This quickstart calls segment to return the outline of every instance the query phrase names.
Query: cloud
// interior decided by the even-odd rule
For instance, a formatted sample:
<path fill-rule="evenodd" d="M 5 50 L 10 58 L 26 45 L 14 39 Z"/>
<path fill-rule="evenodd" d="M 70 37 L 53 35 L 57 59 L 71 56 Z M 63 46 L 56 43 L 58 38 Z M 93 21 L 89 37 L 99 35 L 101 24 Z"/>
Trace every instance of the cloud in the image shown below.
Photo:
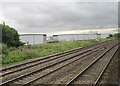
<path fill-rule="evenodd" d="M 115 2 L 88 2 L 82 3 L 84 2 L 31 2 L 13 2 L 7 3 L 7 2 L 5 3 L 1 3 L 0 5 L 1 13 L 0 11 L 0 16 L 2 16 L 1 20 L 4 21 L 14 27 L 21 33 L 25 32 L 30 33 L 34 32 L 41 33 L 64 30 L 77 30 L 86 29 L 91 28 L 89 29 L 98 28 L 106 28 L 117 27 L 118 21 L 118 13 L 117 8 L 118 10 L 117 3 Z"/>

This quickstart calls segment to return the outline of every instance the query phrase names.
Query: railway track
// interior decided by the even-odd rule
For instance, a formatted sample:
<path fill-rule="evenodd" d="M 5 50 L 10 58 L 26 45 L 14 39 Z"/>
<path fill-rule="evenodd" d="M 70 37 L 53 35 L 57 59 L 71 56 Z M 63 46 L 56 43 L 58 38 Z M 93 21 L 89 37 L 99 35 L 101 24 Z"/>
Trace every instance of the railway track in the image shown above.
<path fill-rule="evenodd" d="M 120 52 L 120 47 L 118 47 L 118 49 L 115 51 L 115 53 L 112 55 L 112 57 L 110 60 L 106 65 L 102 71 L 101 73 L 96 81 L 94 86 L 100 86 L 101 84 L 113 84 L 117 86 L 120 83 L 118 82 L 118 69 L 119 67 L 118 67 L 118 64 L 117 61 L 118 61 L 119 53 Z M 105 74 L 107 74 L 108 75 L 108 78 L 105 79 L 105 78 L 102 78 L 107 76 Z M 112 74 L 109 73 L 108 71 L 111 71 Z M 111 64 L 114 64 L 114 65 L 111 65 Z M 114 69 L 112 69 L 112 66 Z M 109 70 L 109 68 L 112 70 Z M 108 81 L 106 79 L 108 79 Z M 115 62 L 116 59 L 116 62 Z M 112 75 L 112 74 L 114 74 Z M 113 75 L 115 75 L 113 76 Z M 109 76 L 110 75 L 110 76 Z M 109 80 L 110 80 L 110 81 Z M 103 81 L 103 82 L 102 81 Z M 107 81 L 107 82 L 106 81 Z M 102 82 L 102 83 L 101 83 Z"/>
<path fill-rule="evenodd" d="M 97 53 L 92 55 L 90 54 L 89 56 L 85 56 L 83 59 L 79 59 L 72 64 L 72 63 L 61 69 L 59 69 L 59 70 L 52 73 L 48 75 L 37 79 L 32 81 L 32 83 L 30 80 L 29 84 L 27 83 L 25 83 L 29 85 L 28 86 L 30 85 L 31 82 L 31 86 L 37 84 L 39 85 L 44 84 L 50 86 L 48 85 L 53 85 L 57 86 L 58 84 L 62 84 L 63 86 L 67 83 L 73 79 L 73 77 L 75 77 L 79 72 L 84 70 L 84 68 L 85 68 L 90 64 L 96 59 L 102 55 L 102 54 L 106 52 L 106 54 L 108 49 L 109 50 L 108 48 L 107 50 L 103 52 L 101 53 L 95 52 Z M 111 48 L 113 46 L 112 44 Z M 87 59 L 84 59 L 85 58 Z"/>
<path fill-rule="evenodd" d="M 46 56 L 46 57 L 35 60 L 27 62 L 20 64 L 16 65 L 6 68 L 4 68 L 1 70 L 0 71 L 2 71 L 2 75 L 0 76 L 6 76 L 8 74 L 13 73 L 17 71 L 20 71 L 22 69 L 26 69 L 26 68 L 34 66 L 38 64 L 42 64 L 42 63 L 50 61 L 56 59 L 60 57 L 66 56 L 77 52 L 86 48 L 88 47 L 80 47 L 82 48 L 78 48 L 76 49 L 70 50 L 60 53 L 48 56 Z M 13 71 L 11 71 L 12 69 Z M 35 63 L 35 64 L 34 65 L 34 63 Z M 21 69 L 21 67 L 22 67 L 22 68 Z M 17 68 L 19 69 L 16 69 Z M 16 70 L 14 70 L 14 69 L 15 69 Z"/>
<path fill-rule="evenodd" d="M 119 66 L 119 61 L 118 63 L 119 59 L 118 61 L 120 54 L 119 55 L 120 50 L 120 46 L 119 48 L 115 54 L 113 58 L 109 64 L 109 65 L 104 72 L 100 78 L 97 84 L 97 86 L 100 86 L 102 84 L 108 84 L 111 85 L 109 84 L 114 85 L 118 86 L 119 82 L 118 81 L 119 72 L 118 74 L 119 70 L 118 71 Z"/>
<path fill-rule="evenodd" d="M 29 72 L 26 70 L 30 69 L 28 70 L 32 71 L 34 67 L 34 69 L 41 67 L 45 66 L 43 65 L 48 65 L 53 63 L 54 62 L 58 62 L 59 60 L 67 58 L 67 57 L 77 55 L 77 54 L 82 55 L 84 53 L 89 51 L 93 49 L 94 48 L 89 48 L 91 49 L 88 49 L 84 51 L 80 52 L 80 49 L 78 53 L 78 49 L 76 52 L 76 50 L 72 52 L 63 54 L 58 56 L 52 57 L 48 59 L 39 61 L 32 64 L 25 65 L 22 67 L 17 67 L 16 69 L 14 68 L 10 70 L 9 71 L 9 68 L 7 72 L 4 71 L 1 76 L 3 77 L 3 81 L 9 80 L 11 77 L 16 77 L 16 75 L 21 75 L 23 73 Z M 9 74 L 10 77 L 9 78 L 7 77 Z M 103 46 L 102 44 L 101 46 Z M 17 73 L 18 72 L 20 73 Z"/>
<path fill-rule="evenodd" d="M 84 70 L 83 70 L 69 81 L 66 86 L 70 86 L 74 84 L 87 84 L 95 86 L 97 86 L 97 84 L 99 81 L 104 72 L 110 63 L 114 56 L 117 51 L 120 47 L 118 49 L 118 46 L 116 45 L 114 46 L 110 49 L 108 50 L 93 61 L 91 64 L 84 68 Z"/>
<path fill-rule="evenodd" d="M 8 70 L 16 69 L 18 67 L 24 66 L 25 65 L 34 63 L 44 60 L 55 57 L 55 56 L 59 57 L 70 54 L 74 53 L 81 50 L 89 48 L 95 45 L 91 45 L 91 46 L 82 47 L 74 49 L 73 49 L 59 53 L 58 53 L 51 55 L 41 58 L 36 59 L 31 61 L 26 62 L 16 65 L 15 65 L 1 69 L 0 70 L 0 71 L 5 72 Z M 103 45 L 110 42 L 110 41 L 103 43 L 99 43 Z M 96 45 L 98 45 L 97 43 Z M 3 75 L 4 75 L 4 74 L 3 73 Z"/>
<path fill-rule="evenodd" d="M 50 58 L 47 57 L 33 61 L 26 63 L 18 65 L 13 66 L 8 68 L 3 69 L 2 72 L 1 76 L 4 77 L 10 74 L 23 70 L 27 69 L 31 67 L 33 67 L 39 65 L 43 63 L 46 63 L 50 61 L 58 59 L 62 57 L 71 55 L 85 48 L 77 48 L 79 49 L 72 50 L 59 54 L 52 55 L 54 56 L 52 58 L 50 55 Z M 90 50 L 89 48 L 89 50 L 87 49 L 86 51 L 79 53 L 81 54 Z M 99 46 L 101 46 L 105 45 L 103 44 L 101 45 Z M 91 49 L 92 49 L 92 48 L 91 47 Z M 3 79 L 3 81 L 4 81 L 4 80 Z"/>
<path fill-rule="evenodd" d="M 80 55 L 82 53 L 80 53 L 74 56 L 72 56 L 59 62 L 53 64 L 43 68 L 36 70 L 26 74 L 19 76 L 16 78 L 11 79 L 2 83 L 2 85 L 4 85 L 11 82 L 19 79 L 24 77 L 25 76 L 29 76 L 29 75 L 39 71 L 41 71 L 45 69 L 53 66 L 68 60 L 75 57 Z M 81 57 L 85 57 L 85 56 L 90 54 L 91 52 L 92 54 L 91 50 L 93 50 L 93 52 L 98 51 L 96 49 L 101 47 L 102 45 L 103 47 L 103 44 L 94 48 L 89 49 L 86 51 L 82 52 L 83 56 Z M 86 53 L 87 51 L 88 53 L 84 55 L 84 53 Z"/>
<path fill-rule="evenodd" d="M 46 76 L 59 70 L 64 67 L 67 67 L 67 65 L 71 64 L 79 60 L 79 59 L 83 59 L 82 58 L 87 56 L 93 53 L 98 51 L 99 50 L 104 48 L 104 45 L 107 43 L 103 44 L 102 44 L 98 46 L 96 46 L 86 50 L 83 52 L 75 54 L 74 55 L 69 57 L 65 59 L 62 59 L 61 61 L 54 63 L 42 68 L 32 71 L 22 75 L 18 76 L 15 78 L 13 78 L 2 83 L 1 85 L 7 85 L 12 83 L 16 84 L 14 83 L 28 85 L 41 78 Z M 42 75 L 39 77 L 37 77 L 38 75 Z M 35 77 L 34 79 L 31 77 Z M 43 73 L 40 73 L 41 72 Z"/>

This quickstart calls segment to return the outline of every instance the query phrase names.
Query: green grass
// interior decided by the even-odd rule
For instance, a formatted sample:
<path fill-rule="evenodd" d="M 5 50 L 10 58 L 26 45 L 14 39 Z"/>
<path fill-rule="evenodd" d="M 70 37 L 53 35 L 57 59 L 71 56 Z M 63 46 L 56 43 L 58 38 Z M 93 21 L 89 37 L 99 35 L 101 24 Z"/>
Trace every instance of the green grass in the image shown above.
<path fill-rule="evenodd" d="M 10 51 L 5 54 L 3 54 L 2 59 L 3 66 L 6 65 L 14 64 L 15 63 L 30 59 L 35 58 L 46 56 L 52 54 L 59 52 L 60 52 L 76 48 L 84 46 L 93 45 L 91 44 L 95 44 L 98 43 L 94 40 L 90 40 L 86 41 L 68 41 L 53 43 L 48 43 L 36 45 L 30 46 L 22 46 L 18 48 L 13 48 L 7 49 Z M 111 39 L 100 39 L 100 42 L 102 42 L 110 40 Z"/>
<path fill-rule="evenodd" d="M 2 54 L 2 43 L 0 43 L 0 54 Z"/>

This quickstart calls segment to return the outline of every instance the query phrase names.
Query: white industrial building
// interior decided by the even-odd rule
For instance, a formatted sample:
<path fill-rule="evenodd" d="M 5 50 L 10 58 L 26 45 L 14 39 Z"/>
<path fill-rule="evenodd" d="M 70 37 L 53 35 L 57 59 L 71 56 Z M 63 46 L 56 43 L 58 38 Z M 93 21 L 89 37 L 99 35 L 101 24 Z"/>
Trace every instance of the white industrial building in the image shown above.
<path fill-rule="evenodd" d="M 30 44 L 31 45 L 38 44 L 45 43 L 47 39 L 46 38 L 47 35 L 45 34 L 21 34 L 20 36 L 20 40 L 26 44 L 26 45 Z"/>
<path fill-rule="evenodd" d="M 53 35 L 53 38 L 52 39 L 56 41 L 58 40 L 59 41 L 64 41 L 77 40 L 87 40 L 101 38 L 105 38 L 109 36 L 109 34 L 62 34 L 58 35 Z"/>
<path fill-rule="evenodd" d="M 87 40 L 101 38 L 105 38 L 109 36 L 109 34 L 64 34 L 54 35 L 49 37 L 48 38 L 46 34 L 21 34 L 20 36 L 20 40 L 26 44 L 26 45 L 31 44 L 29 45 L 39 44 L 46 43 L 48 41 L 65 41 L 80 40 Z"/>

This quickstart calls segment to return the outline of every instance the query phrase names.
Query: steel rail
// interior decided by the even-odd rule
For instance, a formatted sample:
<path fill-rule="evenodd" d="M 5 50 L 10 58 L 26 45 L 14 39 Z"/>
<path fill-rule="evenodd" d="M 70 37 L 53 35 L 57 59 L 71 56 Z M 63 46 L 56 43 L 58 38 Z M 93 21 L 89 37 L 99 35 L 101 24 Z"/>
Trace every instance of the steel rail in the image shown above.
<path fill-rule="evenodd" d="M 102 54 L 97 58 L 89 65 L 86 67 L 78 74 L 71 80 L 65 85 L 68 86 L 73 83 L 76 79 L 86 71 L 93 65 L 95 64 L 93 63 L 95 63 L 107 53 L 114 48 L 117 44 L 116 44 L 108 50 Z"/>
<path fill-rule="evenodd" d="M 24 70 L 28 68 L 33 67 L 33 66 L 39 65 L 46 62 L 47 62 L 57 59 L 60 57 L 66 56 L 70 54 L 72 54 L 78 51 L 78 50 L 76 50 L 72 52 L 72 51 L 68 53 L 61 54 L 60 56 L 57 56 L 58 57 L 52 58 L 52 59 L 45 60 L 46 61 L 38 62 L 38 63 L 35 63 L 24 67 L 19 69 L 17 69 L 13 71 L 9 71 L 1 74 L 0 76 L 4 77 L 3 76 L 9 75 L 8 74 L 14 73 L 14 72 L 21 71 L 21 70 Z M 103 46 L 103 45 L 100 45 L 100 46 Z M 83 54 L 84 52 L 80 54 Z M 98 47 L 99 47 L 99 46 Z M 87 51 L 87 50 L 86 51 Z"/>
<path fill-rule="evenodd" d="M 20 64 L 14 65 L 6 68 L 0 69 L 0 71 L 4 71 L 9 70 L 13 68 L 19 67 L 25 65 L 39 61 L 51 58 L 51 57 L 58 56 L 62 54 L 63 54 L 75 51 L 89 47 L 95 46 L 93 45 L 92 45 L 90 46 L 81 47 L 69 50 L 58 53 L 53 54 L 48 56 L 43 57 L 43 58 L 36 59 L 32 61 L 25 62 Z M 109 42 L 100 43 L 101 45 L 108 44 L 106 43 L 110 42 L 112 41 L 107 41 Z M 97 43 L 96 45 L 98 45 Z"/>
<path fill-rule="evenodd" d="M 79 60 L 80 59 L 82 58 L 79 58 L 63 66 L 58 68 L 58 69 L 52 71 L 46 74 L 34 79 L 24 84 L 23 86 L 28 86 L 32 83 L 48 75 L 55 72 L 64 67 L 74 62 Z M 88 54 L 87 54 L 84 56 L 83 57 L 90 55 L 92 53 L 97 51 L 98 50 L 93 50 L 93 51 Z"/>
<path fill-rule="evenodd" d="M 65 53 L 55 57 L 55 58 L 48 59 L 44 61 L 44 59 L 41 63 L 40 61 L 37 63 L 32 64 L 19 69 L 13 71 L 9 71 L 1 74 L 1 76 L 5 76 L 12 73 L 19 71 L 24 70 L 31 67 L 42 64 L 43 63 L 51 61 L 59 58 L 60 57 L 66 56 L 70 54 L 72 54 L 78 51 L 75 51 L 77 50 L 74 51 L 69 53 Z"/>
<path fill-rule="evenodd" d="M 95 86 L 98 84 L 98 83 L 101 77 L 105 71 L 106 69 L 107 68 L 114 57 L 116 53 L 120 47 L 120 45 L 115 52 L 107 63 L 104 67 L 103 69 L 97 78 L 94 84 L 92 85 Z"/>
<path fill-rule="evenodd" d="M 0 69 L 0 71 L 5 71 L 9 69 L 10 69 L 24 65 L 25 65 L 35 62 L 43 60 L 48 59 L 52 57 L 60 55 L 65 53 L 72 52 L 72 51 L 84 48 L 85 47 L 81 47 L 77 49 L 74 49 L 62 52 L 54 54 L 47 56 L 46 56 L 42 58 L 37 59 L 32 61 L 30 61 L 23 63 L 11 66 L 6 68 Z"/>
<path fill-rule="evenodd" d="M 36 78 L 30 81 L 25 83 L 23 86 L 27 86 L 32 83 L 38 80 L 39 79 L 40 79 L 50 74 L 55 72 L 68 65 L 75 62 L 76 61 L 77 61 L 85 57 L 86 56 L 90 55 L 92 53 L 97 51 L 98 50 L 93 50 L 93 51 L 88 53 L 80 58 L 77 59 L 67 64 L 56 69 L 46 74 Z"/>
<path fill-rule="evenodd" d="M 63 60 L 59 62 L 57 62 L 48 66 L 47 66 L 43 68 L 38 69 L 31 72 L 25 74 L 17 77 L 9 80 L 2 83 L 1 85 L 5 85 L 6 84 L 14 81 L 22 78 L 30 75 L 39 71 L 41 71 L 53 66 L 68 60 L 78 56 L 81 54 L 77 54 L 79 55 L 72 56 Z M 100 47 L 96 47 L 95 49 L 98 48 Z M 86 52 L 87 52 L 87 51 L 86 50 Z M 84 51 L 84 53 L 85 53 L 85 52 Z M 89 54 L 90 54 L 90 53 L 89 52 Z M 88 54 L 87 53 L 87 55 L 88 55 Z M 81 58 L 82 58 L 82 57 L 81 56 Z M 77 60 L 78 60 L 78 59 L 77 58 Z"/>

